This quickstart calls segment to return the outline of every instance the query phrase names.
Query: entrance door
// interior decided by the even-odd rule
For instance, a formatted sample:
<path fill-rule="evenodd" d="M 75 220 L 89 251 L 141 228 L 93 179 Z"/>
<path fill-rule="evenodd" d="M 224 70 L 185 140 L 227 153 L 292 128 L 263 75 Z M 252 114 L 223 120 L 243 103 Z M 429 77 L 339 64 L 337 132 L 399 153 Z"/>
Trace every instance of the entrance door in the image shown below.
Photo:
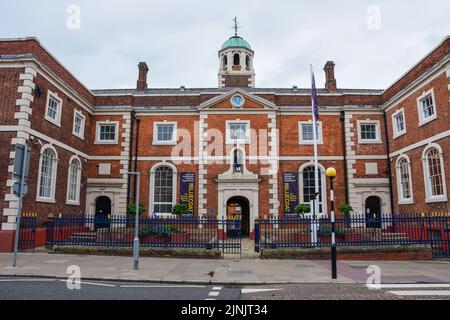
<path fill-rule="evenodd" d="M 96 201 L 95 214 L 95 230 L 96 230 L 100 228 L 109 228 L 110 224 L 110 222 L 109 217 L 111 213 L 111 201 L 108 197 L 104 196 L 99 196 Z"/>
<path fill-rule="evenodd" d="M 365 203 L 366 221 L 367 228 L 380 228 L 382 227 L 381 218 L 381 201 L 379 197 L 376 196 L 372 196 L 367 198 Z"/>
<path fill-rule="evenodd" d="M 231 219 L 235 218 L 241 220 L 241 228 L 242 236 L 248 237 L 250 233 L 250 205 L 248 200 L 245 197 L 238 196 L 232 197 L 227 201 L 227 219 Z"/>

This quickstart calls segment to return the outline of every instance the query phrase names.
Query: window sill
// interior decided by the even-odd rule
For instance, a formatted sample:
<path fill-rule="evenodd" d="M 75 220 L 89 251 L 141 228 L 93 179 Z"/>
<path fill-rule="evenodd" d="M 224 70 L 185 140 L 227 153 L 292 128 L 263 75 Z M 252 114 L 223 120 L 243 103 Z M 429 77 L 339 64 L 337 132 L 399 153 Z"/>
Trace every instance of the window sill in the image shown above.
<path fill-rule="evenodd" d="M 406 131 L 403 131 L 403 132 L 396 134 L 393 135 L 393 139 L 396 139 L 406 134 Z"/>
<path fill-rule="evenodd" d="M 169 145 L 175 145 L 178 143 L 175 141 L 170 141 L 164 142 L 154 141 L 153 140 L 152 145 L 162 145 L 160 146 Z"/>
<path fill-rule="evenodd" d="M 226 143 L 228 145 L 245 145 L 250 144 L 250 141 L 246 140 L 227 140 Z"/>
<path fill-rule="evenodd" d="M 414 204 L 414 200 L 412 199 L 408 200 L 400 200 L 398 201 L 398 205 L 401 205 Z"/>
<path fill-rule="evenodd" d="M 100 141 L 96 140 L 95 142 L 94 140 L 94 144 L 105 145 L 116 145 L 119 143 L 116 141 Z"/>
<path fill-rule="evenodd" d="M 45 119 L 46 120 L 54 125 L 58 127 L 62 127 L 61 126 L 60 120 L 59 122 L 46 116 Z"/>
<path fill-rule="evenodd" d="M 359 140 L 359 144 L 382 144 L 382 141 L 378 140 Z"/>
<path fill-rule="evenodd" d="M 66 201 L 67 206 L 68 205 L 75 206 L 79 206 L 80 204 L 79 200 L 78 202 L 72 201 Z"/>
<path fill-rule="evenodd" d="M 446 201 L 448 200 L 447 196 L 438 196 L 440 197 L 436 197 L 426 198 L 425 202 L 428 203 L 447 202 Z"/>
<path fill-rule="evenodd" d="M 314 145 L 314 141 L 301 141 L 300 140 L 299 145 Z M 319 145 L 323 145 L 323 141 L 318 141 L 317 144 Z"/>
<path fill-rule="evenodd" d="M 72 135 L 84 141 L 84 135 L 81 135 L 74 132 L 72 132 Z"/>
<path fill-rule="evenodd" d="M 423 126 L 429 123 L 430 122 L 435 121 L 433 120 L 437 119 L 437 114 L 434 115 L 428 118 L 423 120 L 419 120 L 419 127 Z"/>
<path fill-rule="evenodd" d="M 49 203 L 54 203 L 52 204 L 56 203 L 55 199 L 49 198 L 38 198 L 40 197 L 36 198 L 36 202 Z"/>

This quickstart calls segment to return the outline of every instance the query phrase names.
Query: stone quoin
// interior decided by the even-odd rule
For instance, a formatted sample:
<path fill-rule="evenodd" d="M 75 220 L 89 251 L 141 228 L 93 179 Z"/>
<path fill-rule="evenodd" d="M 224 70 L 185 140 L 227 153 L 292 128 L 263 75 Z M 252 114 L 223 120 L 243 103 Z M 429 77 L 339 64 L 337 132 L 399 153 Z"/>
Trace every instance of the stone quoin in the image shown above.
<path fill-rule="evenodd" d="M 23 203 L 23 212 L 36 213 L 42 220 L 50 214 L 123 214 L 134 199 L 134 183 L 125 173 L 136 170 L 141 172 L 140 200 L 146 208 L 146 214 L 168 215 L 174 206 L 184 200 L 197 216 L 229 217 L 238 214 L 243 218 L 243 232 L 252 239 L 256 218 L 280 218 L 291 211 L 290 205 L 308 203 L 314 190 L 312 115 L 309 83 L 303 88 L 258 88 L 253 61 L 258 56 L 249 43 L 235 32 L 218 50 L 218 86 L 214 88 L 151 88 L 151 64 L 139 61 L 136 88 L 95 90 L 88 89 L 35 38 L 0 39 L 0 173 L 0 215 L 1 219 L 0 250 L 10 251 L 18 212 L 18 198 L 12 193 L 15 144 L 27 144 L 31 149 L 31 163 L 28 190 Z M 325 176 L 325 168 L 335 167 L 338 173 L 334 181 L 335 204 L 348 203 L 354 208 L 354 214 L 413 213 L 449 210 L 450 174 L 446 168 L 450 160 L 450 36 L 446 38 L 422 59 L 385 90 L 339 88 L 339 73 L 333 61 L 324 61 L 325 86 L 318 89 L 319 114 L 318 135 L 318 155 L 321 181 L 320 216 L 329 213 L 329 184 Z M 181 181 L 180 176 L 190 173 L 191 180 Z M 289 182 L 283 180 L 289 172 Z"/>

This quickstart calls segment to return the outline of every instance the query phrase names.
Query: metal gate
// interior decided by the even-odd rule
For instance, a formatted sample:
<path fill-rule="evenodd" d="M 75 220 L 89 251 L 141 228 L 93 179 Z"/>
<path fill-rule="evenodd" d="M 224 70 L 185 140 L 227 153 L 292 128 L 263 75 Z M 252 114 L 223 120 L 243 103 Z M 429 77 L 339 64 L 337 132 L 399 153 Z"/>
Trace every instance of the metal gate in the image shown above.
<path fill-rule="evenodd" d="M 221 221 L 223 233 L 222 242 L 222 248 L 223 254 L 241 254 L 242 240 L 242 221 L 239 219 L 227 219 Z"/>
<path fill-rule="evenodd" d="M 20 223 L 19 237 L 18 246 L 19 250 L 23 251 L 28 250 L 35 250 L 36 237 L 37 217 L 35 216 L 22 216 Z"/>

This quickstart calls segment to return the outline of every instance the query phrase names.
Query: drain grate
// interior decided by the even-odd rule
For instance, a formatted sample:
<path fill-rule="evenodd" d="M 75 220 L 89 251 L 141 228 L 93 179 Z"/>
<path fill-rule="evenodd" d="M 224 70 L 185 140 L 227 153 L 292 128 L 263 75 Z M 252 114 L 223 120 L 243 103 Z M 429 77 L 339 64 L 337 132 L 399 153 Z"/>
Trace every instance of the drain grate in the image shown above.
<path fill-rule="evenodd" d="M 241 285 L 233 284 L 228 284 L 223 288 L 228 289 L 241 289 L 242 286 Z"/>

